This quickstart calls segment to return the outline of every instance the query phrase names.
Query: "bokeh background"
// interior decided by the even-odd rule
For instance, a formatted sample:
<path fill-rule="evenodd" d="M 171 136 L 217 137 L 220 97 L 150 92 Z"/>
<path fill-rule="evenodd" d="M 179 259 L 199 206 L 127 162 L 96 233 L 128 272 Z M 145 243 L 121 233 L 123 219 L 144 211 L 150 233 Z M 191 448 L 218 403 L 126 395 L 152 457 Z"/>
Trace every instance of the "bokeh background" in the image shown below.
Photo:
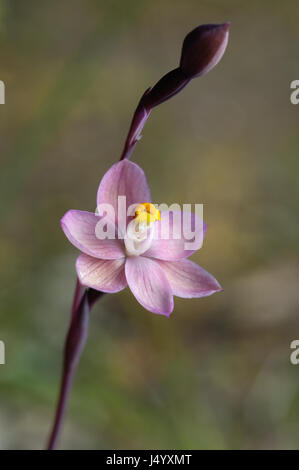
<path fill-rule="evenodd" d="M 299 78 L 299 3 L 295 1 L 177 0 L 102 1 L 98 0 L 0 0 L 0 79 L 6 83 L 6 104 L 0 107 L 1 304 L 0 339 L 6 343 L 6 365 L 0 366 L 0 449 L 44 448 L 57 396 L 63 344 L 75 282 L 74 264 L 77 253 L 60 230 L 59 219 L 70 208 L 94 210 L 97 186 L 105 171 L 118 160 L 134 108 L 144 90 L 177 64 L 183 36 L 200 23 L 232 21 L 229 47 L 220 64 L 209 74 L 192 82 L 182 93 L 153 111 L 133 156 L 146 172 L 155 202 L 205 203 L 204 214 L 209 228 L 203 248 L 192 258 L 218 278 L 225 291 L 205 299 L 177 300 L 171 320 L 142 310 L 128 290 L 103 298 L 92 311 L 88 342 L 77 372 L 60 448 L 171 449 L 293 449 L 299 446 L 299 367 L 290 363 L 290 341 L 299 338 L 299 242 L 298 137 L 299 108 L 290 103 L 290 82 Z"/>

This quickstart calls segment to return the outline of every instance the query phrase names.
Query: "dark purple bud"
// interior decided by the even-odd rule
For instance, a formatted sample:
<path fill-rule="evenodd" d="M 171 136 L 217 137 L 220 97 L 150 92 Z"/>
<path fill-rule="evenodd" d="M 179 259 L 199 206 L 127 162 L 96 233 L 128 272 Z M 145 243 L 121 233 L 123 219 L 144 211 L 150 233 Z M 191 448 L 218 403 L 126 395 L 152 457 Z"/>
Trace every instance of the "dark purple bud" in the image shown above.
<path fill-rule="evenodd" d="M 229 33 L 230 23 L 228 22 L 220 25 L 212 24 L 199 26 L 192 31 L 186 36 L 183 44 L 180 65 L 182 71 L 189 79 L 208 73 L 221 59 L 227 46 Z"/>
<path fill-rule="evenodd" d="M 142 101 L 142 105 L 149 110 L 167 100 L 179 92 L 188 84 L 191 79 L 206 73 L 214 67 L 221 59 L 227 46 L 230 23 L 218 25 L 214 25 L 210 24 L 197 27 L 186 36 L 183 44 L 181 57 L 180 66 L 168 73 L 159 80 L 156 85 L 145 94 Z"/>

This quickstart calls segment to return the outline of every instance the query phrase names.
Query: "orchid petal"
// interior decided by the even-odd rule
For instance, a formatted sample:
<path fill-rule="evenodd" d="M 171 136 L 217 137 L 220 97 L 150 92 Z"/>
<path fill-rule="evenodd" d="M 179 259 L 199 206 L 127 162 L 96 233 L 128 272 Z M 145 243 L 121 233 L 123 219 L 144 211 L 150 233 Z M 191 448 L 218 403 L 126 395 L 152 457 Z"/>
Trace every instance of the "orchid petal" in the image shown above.
<path fill-rule="evenodd" d="M 170 261 L 177 260 L 188 257 L 201 247 L 206 230 L 206 224 L 198 217 L 195 214 L 181 211 L 165 211 L 161 213 L 161 221 L 155 222 L 155 232 L 154 239 L 150 248 L 144 255 L 151 258 L 156 258 Z M 188 238 L 185 232 L 191 222 L 190 228 L 194 234 L 194 241 Z M 192 243 L 192 249 L 188 249 L 188 244 Z"/>
<path fill-rule="evenodd" d="M 132 204 L 136 204 L 144 202 L 151 202 L 151 196 L 146 177 L 142 169 L 136 164 L 128 160 L 125 160 L 113 165 L 106 173 L 102 179 L 99 186 L 97 196 L 97 202 L 98 206 L 102 204 L 109 204 L 113 207 L 116 218 L 115 224 L 119 223 L 118 216 L 118 196 L 126 196 L 126 208 L 128 209 Z"/>
<path fill-rule="evenodd" d="M 172 289 L 173 295 L 184 298 L 201 297 L 205 297 L 223 289 L 215 278 L 201 267 L 195 263 L 189 260 L 184 259 L 179 261 L 163 261 L 157 260 L 157 261 L 163 270 L 169 282 Z"/>
<path fill-rule="evenodd" d="M 92 213 L 83 211 L 73 210 L 69 210 L 61 220 L 61 225 L 65 234 L 71 243 L 82 252 L 94 257 L 104 259 L 118 259 L 124 257 L 124 252 L 123 243 L 119 240 L 115 238 L 113 239 L 108 238 L 100 239 L 96 237 L 97 224 L 101 219 L 101 218 Z M 115 231 L 114 225 L 111 229 Z"/>
<path fill-rule="evenodd" d="M 77 259 L 76 266 L 78 277 L 82 285 L 107 293 L 115 293 L 124 289 L 127 285 L 124 269 L 125 260 L 124 258 L 120 259 L 106 260 L 98 259 L 82 253 Z"/>
<path fill-rule="evenodd" d="M 161 267 L 154 261 L 141 256 L 127 258 L 125 266 L 125 273 L 129 287 L 139 303 L 145 308 L 151 312 L 164 315 L 169 316 L 173 309 L 173 299 L 171 287 Z"/>

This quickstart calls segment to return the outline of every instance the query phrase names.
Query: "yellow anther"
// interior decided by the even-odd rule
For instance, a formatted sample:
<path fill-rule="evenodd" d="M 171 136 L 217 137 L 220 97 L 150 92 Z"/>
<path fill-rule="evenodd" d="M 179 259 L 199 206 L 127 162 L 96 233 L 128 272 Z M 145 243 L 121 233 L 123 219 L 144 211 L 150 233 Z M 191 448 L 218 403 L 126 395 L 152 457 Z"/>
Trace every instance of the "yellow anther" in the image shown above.
<path fill-rule="evenodd" d="M 135 211 L 135 221 L 140 224 L 143 224 L 150 225 L 154 222 L 158 220 L 161 220 L 160 212 L 153 204 L 149 203 L 141 203 L 136 206 Z"/>

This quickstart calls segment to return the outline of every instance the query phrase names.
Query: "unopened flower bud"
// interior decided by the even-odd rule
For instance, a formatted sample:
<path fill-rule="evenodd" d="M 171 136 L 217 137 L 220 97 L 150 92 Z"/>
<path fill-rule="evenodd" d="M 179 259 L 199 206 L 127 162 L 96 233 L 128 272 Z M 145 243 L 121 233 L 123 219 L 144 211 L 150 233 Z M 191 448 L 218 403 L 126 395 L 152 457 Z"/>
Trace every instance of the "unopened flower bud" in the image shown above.
<path fill-rule="evenodd" d="M 126 141 L 121 159 L 129 158 L 135 145 L 140 138 L 140 134 L 153 108 L 169 99 L 178 93 L 194 78 L 210 71 L 221 59 L 225 51 L 228 41 L 230 22 L 218 25 L 212 24 L 199 26 L 189 33 L 185 38 L 182 49 L 180 64 L 179 66 L 165 75 L 152 87 L 148 88 L 142 97 L 136 109 Z"/>
<path fill-rule="evenodd" d="M 230 23 L 228 22 L 220 25 L 212 24 L 202 25 L 197 27 L 186 36 L 183 44 L 180 65 L 182 72 L 190 79 L 208 73 L 221 59 L 227 46 L 228 40 Z"/>

